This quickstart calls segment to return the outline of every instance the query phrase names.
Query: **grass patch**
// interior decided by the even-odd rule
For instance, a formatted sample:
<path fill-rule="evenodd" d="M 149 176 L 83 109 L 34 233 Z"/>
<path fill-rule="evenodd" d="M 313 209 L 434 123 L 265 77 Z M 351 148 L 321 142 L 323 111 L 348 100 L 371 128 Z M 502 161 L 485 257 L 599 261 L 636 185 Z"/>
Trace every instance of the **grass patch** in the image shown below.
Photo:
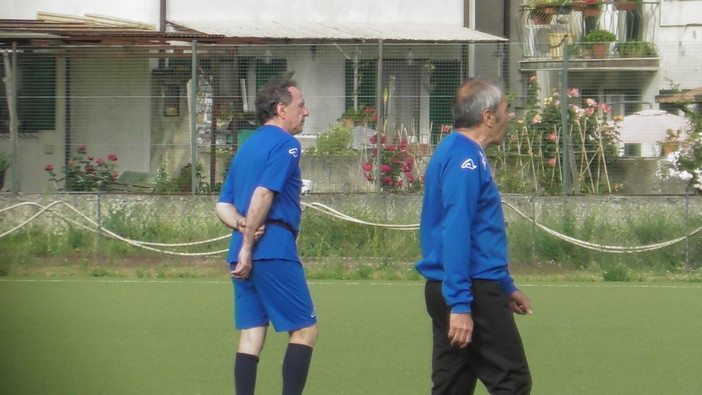
<path fill-rule="evenodd" d="M 223 394 L 232 392 L 232 361 L 238 339 L 232 323 L 232 284 L 226 279 L 138 280 L 118 281 L 101 278 L 56 278 L 0 278 L 0 362 L 2 391 L 17 395 L 47 393 L 58 395 L 84 393 L 118 394 L 137 393 L 160 394 Z M 702 284 L 574 283 L 521 281 L 522 289 L 533 299 L 535 315 L 517 318 L 534 378 L 534 394 L 696 393 L 702 384 L 702 378 L 695 369 L 702 364 L 702 356 L 696 346 L 702 326 L 698 301 L 702 295 Z M 310 282 L 320 320 L 321 336 L 316 348 L 305 394 L 417 394 L 429 392 L 431 331 L 423 300 L 422 281 L 323 281 Z M 280 365 L 288 336 L 271 332 L 260 363 L 257 389 L 261 394 L 280 393 Z M 487 394 L 479 384 L 477 394 Z"/>

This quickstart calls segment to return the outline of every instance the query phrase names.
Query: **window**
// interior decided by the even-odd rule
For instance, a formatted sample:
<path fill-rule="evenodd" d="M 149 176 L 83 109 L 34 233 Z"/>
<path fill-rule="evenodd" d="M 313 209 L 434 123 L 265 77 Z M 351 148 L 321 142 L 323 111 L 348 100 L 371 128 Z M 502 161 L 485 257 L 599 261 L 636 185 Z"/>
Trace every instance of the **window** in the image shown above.
<path fill-rule="evenodd" d="M 52 57 L 30 55 L 18 57 L 16 82 L 17 98 L 18 128 L 20 132 L 35 132 L 41 130 L 55 130 L 56 102 L 56 60 Z M 0 98 L 0 118 L 2 122 L 0 126 L 0 133 L 9 133 L 9 113 L 6 90 L 4 86 Z M 3 79 L 5 76 L 4 62 L 0 67 Z"/>

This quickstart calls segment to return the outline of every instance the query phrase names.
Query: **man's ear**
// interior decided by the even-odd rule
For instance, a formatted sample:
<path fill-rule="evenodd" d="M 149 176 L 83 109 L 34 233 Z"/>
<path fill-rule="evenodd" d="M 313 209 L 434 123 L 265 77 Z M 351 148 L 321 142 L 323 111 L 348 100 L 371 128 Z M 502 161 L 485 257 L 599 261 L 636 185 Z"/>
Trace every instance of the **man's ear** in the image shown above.
<path fill-rule="evenodd" d="M 492 110 L 488 109 L 487 109 L 482 112 L 482 121 L 485 125 L 490 127 L 493 126 L 495 119 L 495 115 Z"/>
<path fill-rule="evenodd" d="M 284 117 L 286 109 L 286 105 L 280 102 L 276 104 L 276 115 L 280 117 Z"/>

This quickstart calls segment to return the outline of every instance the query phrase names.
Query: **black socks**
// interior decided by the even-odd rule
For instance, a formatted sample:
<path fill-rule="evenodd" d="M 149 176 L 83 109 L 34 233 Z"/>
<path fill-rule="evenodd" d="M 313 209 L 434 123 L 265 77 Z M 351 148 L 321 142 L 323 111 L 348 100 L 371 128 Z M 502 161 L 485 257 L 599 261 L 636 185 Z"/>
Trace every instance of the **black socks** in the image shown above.
<path fill-rule="evenodd" d="M 283 377 L 283 395 L 298 395 L 302 393 L 305 386 L 310 365 L 313 349 L 307 345 L 289 343 L 283 363 L 282 371 Z"/>

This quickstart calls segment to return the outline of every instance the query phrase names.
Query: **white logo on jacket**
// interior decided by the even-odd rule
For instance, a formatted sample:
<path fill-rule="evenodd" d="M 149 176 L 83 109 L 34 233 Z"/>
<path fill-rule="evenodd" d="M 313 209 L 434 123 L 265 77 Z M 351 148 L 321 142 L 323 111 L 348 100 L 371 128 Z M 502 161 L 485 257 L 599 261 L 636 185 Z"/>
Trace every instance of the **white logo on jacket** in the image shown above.
<path fill-rule="evenodd" d="M 461 168 L 464 169 L 474 170 L 476 167 L 472 159 L 468 159 L 462 163 Z"/>
<path fill-rule="evenodd" d="M 297 158 L 298 156 L 298 149 L 296 148 L 292 148 L 287 152 L 290 154 L 294 157 Z"/>

